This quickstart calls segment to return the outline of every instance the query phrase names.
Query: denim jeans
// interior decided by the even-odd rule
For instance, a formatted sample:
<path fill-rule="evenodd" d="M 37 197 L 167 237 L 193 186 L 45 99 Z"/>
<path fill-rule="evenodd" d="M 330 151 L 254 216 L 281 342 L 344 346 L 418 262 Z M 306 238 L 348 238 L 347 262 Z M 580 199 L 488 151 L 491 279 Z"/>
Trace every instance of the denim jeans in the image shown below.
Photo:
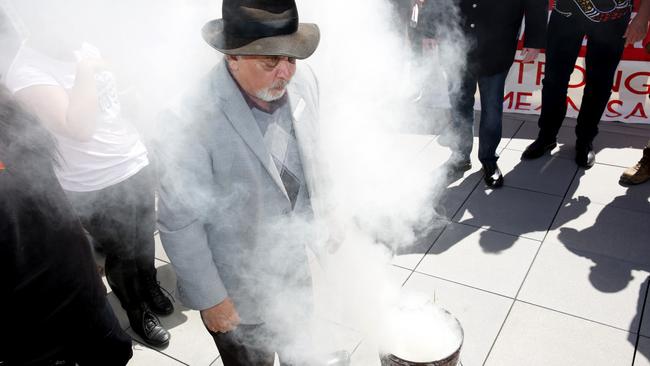
<path fill-rule="evenodd" d="M 450 81 L 449 86 L 450 102 L 452 107 L 451 118 L 453 129 L 457 136 L 456 143 L 452 144 L 453 152 L 462 159 L 469 159 L 473 143 L 474 105 L 475 100 L 474 95 L 478 84 L 480 95 L 481 110 L 479 132 L 479 146 L 478 157 L 482 164 L 495 164 L 498 159 L 496 150 L 501 138 L 504 93 L 505 81 L 508 74 L 508 70 L 501 73 L 489 76 L 476 76 L 464 73 L 458 81 Z"/>

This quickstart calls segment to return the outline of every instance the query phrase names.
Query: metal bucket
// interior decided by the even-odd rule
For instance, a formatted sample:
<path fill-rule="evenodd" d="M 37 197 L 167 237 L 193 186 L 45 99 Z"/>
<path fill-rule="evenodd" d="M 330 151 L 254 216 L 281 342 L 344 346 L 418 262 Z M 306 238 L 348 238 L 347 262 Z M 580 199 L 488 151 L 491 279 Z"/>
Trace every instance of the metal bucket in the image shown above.
<path fill-rule="evenodd" d="M 460 347 L 458 350 L 448 357 L 441 360 L 434 361 L 428 362 L 415 362 L 404 360 L 392 354 L 380 356 L 382 366 L 457 366 L 460 359 Z"/>
<path fill-rule="evenodd" d="M 447 356 L 441 359 L 435 360 L 428 360 L 423 362 L 422 360 L 416 361 L 411 361 L 407 359 L 408 355 L 401 355 L 397 356 L 393 354 L 384 352 L 383 354 L 380 354 L 381 365 L 384 366 L 456 366 L 459 364 L 460 354 L 464 339 L 464 332 L 458 320 L 445 309 L 440 309 L 452 321 L 456 324 L 460 332 L 460 341 L 457 349 Z M 384 347 L 387 352 L 391 348 Z"/>

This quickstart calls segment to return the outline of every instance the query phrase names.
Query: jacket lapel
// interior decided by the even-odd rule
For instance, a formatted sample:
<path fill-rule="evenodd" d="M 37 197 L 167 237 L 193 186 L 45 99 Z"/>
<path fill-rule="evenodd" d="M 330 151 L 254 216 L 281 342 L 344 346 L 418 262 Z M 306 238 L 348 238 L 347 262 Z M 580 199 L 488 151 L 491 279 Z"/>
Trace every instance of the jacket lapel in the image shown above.
<path fill-rule="evenodd" d="M 224 61 L 216 74 L 213 86 L 212 86 L 217 95 L 221 95 L 223 111 L 233 127 L 257 157 L 287 200 L 289 200 L 287 193 L 276 166 L 270 153 L 266 147 L 264 140 L 258 125 L 249 107 L 245 101 L 235 82 L 230 75 Z"/>
<path fill-rule="evenodd" d="M 289 96 L 289 100 L 291 107 L 294 128 L 303 170 L 305 182 L 310 195 L 313 206 L 318 206 L 318 202 L 315 202 L 318 196 L 317 187 L 318 178 L 316 174 L 317 171 L 316 164 L 318 157 L 316 153 L 316 148 L 317 144 L 315 130 L 313 123 L 315 118 L 311 109 L 305 100 L 298 94 L 293 85 L 290 85 L 288 89 Z"/>

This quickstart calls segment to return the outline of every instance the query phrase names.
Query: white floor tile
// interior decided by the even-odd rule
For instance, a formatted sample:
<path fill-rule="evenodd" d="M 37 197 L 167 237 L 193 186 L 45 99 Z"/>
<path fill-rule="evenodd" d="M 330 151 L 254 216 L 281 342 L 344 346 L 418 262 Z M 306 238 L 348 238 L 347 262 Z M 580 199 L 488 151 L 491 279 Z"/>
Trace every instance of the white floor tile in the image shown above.
<path fill-rule="evenodd" d="M 514 297 L 519 289 L 536 253 L 540 243 L 535 241 L 459 224 L 451 224 L 445 231 L 415 271 L 432 275 L 500 294 L 505 296 Z"/>
<path fill-rule="evenodd" d="M 454 221 L 474 226 L 541 241 L 544 237 L 558 208 L 562 197 L 507 187 L 503 187 L 495 190 L 476 189 L 455 217 Z"/>
<path fill-rule="evenodd" d="M 638 344 L 638 347 L 636 352 L 635 359 L 633 366 L 650 366 L 650 338 L 640 337 Z"/>
<path fill-rule="evenodd" d="M 560 243 L 574 249 L 603 255 L 643 265 L 650 265 L 650 224 L 650 213 L 645 213 L 617 208 L 612 204 L 606 206 L 592 202 L 584 196 L 565 201 L 552 225 L 553 229 L 548 233 L 547 240 Z"/>
<path fill-rule="evenodd" d="M 147 365 L 166 366 L 179 366 L 183 364 L 163 354 L 138 343 L 134 341 L 133 346 L 133 355 L 132 359 L 128 363 L 129 366 L 143 366 Z"/>
<path fill-rule="evenodd" d="M 639 325 L 638 315 L 643 305 L 642 301 L 645 297 L 645 282 L 648 272 L 636 268 L 628 263 L 602 256 L 567 249 L 564 245 L 558 243 L 544 242 L 518 297 L 520 300 L 612 326 L 621 329 L 637 332 Z"/>
<path fill-rule="evenodd" d="M 504 175 L 504 184 L 508 186 L 561 196 L 565 194 L 577 169 L 576 165 L 573 161 L 555 156 L 551 156 L 547 155 L 535 160 L 521 160 L 521 152 L 507 149 L 502 152 L 498 163 L 501 170 Z"/>
<path fill-rule="evenodd" d="M 579 171 L 569 190 L 570 194 L 566 196 L 573 198 L 582 196 L 587 197 L 593 202 L 614 207 L 636 210 L 650 213 L 650 184 L 644 184 L 633 186 L 623 186 L 618 183 L 621 175 L 626 168 L 597 164 L 590 169 Z"/>
<path fill-rule="evenodd" d="M 594 148 L 596 152 L 596 162 L 606 164 L 613 165 L 626 168 L 636 163 L 642 156 L 641 150 L 648 144 L 648 136 L 642 136 L 619 133 L 607 132 L 602 132 L 594 139 Z"/>
<path fill-rule="evenodd" d="M 498 339 L 487 361 L 484 366 L 598 366 L 631 365 L 634 349 L 634 344 L 629 341 L 627 332 L 519 302 L 514 306 Z"/>
<path fill-rule="evenodd" d="M 425 236 L 421 238 L 413 245 L 401 247 L 396 249 L 392 264 L 405 268 L 414 269 L 433 245 L 434 241 L 439 237 L 444 228 L 449 222 L 441 222 Z"/>
<path fill-rule="evenodd" d="M 466 172 L 460 177 L 450 178 L 452 179 L 456 179 L 450 182 L 445 182 L 444 187 L 438 193 L 434 200 L 436 203 L 436 211 L 445 218 L 451 219 L 466 200 L 482 179 L 483 175 L 479 168 L 473 167 L 470 171 Z"/>

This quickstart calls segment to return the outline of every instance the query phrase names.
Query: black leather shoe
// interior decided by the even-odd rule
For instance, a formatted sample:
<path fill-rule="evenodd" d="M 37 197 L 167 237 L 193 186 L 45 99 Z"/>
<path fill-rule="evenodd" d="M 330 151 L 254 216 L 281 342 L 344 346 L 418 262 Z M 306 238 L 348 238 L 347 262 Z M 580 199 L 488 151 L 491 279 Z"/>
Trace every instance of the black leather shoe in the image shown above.
<path fill-rule="evenodd" d="M 595 154 L 593 148 L 591 144 L 585 144 L 577 143 L 576 146 L 575 161 L 578 166 L 588 169 L 592 167 L 595 163 Z"/>
<path fill-rule="evenodd" d="M 556 147 L 557 145 L 556 141 L 550 141 L 544 140 L 537 138 L 534 142 L 529 145 L 522 154 L 521 158 L 527 160 L 536 159 L 544 155 L 545 153 L 550 151 Z"/>
<path fill-rule="evenodd" d="M 493 188 L 498 188 L 502 186 L 504 181 L 503 176 L 499 168 L 496 163 L 492 164 L 483 164 L 484 180 L 488 187 Z"/>
<path fill-rule="evenodd" d="M 450 174 L 459 174 L 471 169 L 472 165 L 470 159 L 458 158 L 452 156 L 444 165 Z"/>
<path fill-rule="evenodd" d="M 150 310 L 146 304 L 142 304 L 139 308 L 128 310 L 127 313 L 131 327 L 136 334 L 141 337 L 144 342 L 155 347 L 165 347 L 168 345 L 170 338 L 169 332 L 161 326 L 160 322 L 156 315 Z"/>
<path fill-rule="evenodd" d="M 151 274 L 144 277 L 142 282 L 144 294 L 144 297 L 149 307 L 155 314 L 164 316 L 172 314 L 174 311 L 173 305 L 169 298 L 162 292 L 164 290 L 156 279 L 155 274 Z"/>

